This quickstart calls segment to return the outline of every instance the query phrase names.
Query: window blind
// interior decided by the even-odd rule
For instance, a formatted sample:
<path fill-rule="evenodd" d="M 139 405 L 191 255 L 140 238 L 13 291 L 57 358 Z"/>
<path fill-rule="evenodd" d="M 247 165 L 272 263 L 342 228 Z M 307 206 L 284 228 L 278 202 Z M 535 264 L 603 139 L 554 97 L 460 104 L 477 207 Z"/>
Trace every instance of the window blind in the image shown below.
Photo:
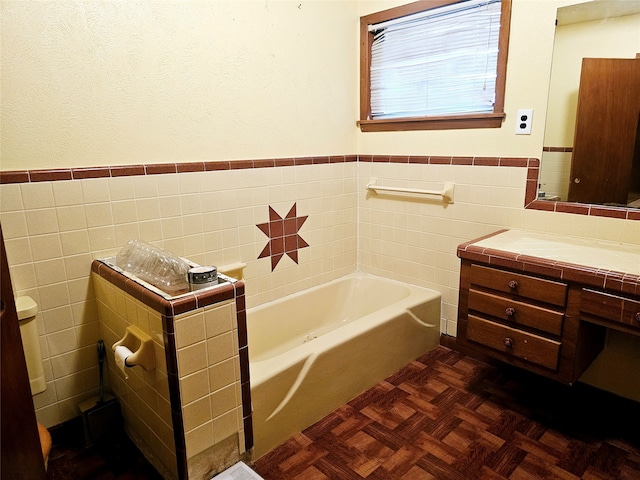
<path fill-rule="evenodd" d="M 501 5 L 500 0 L 469 0 L 444 7 L 369 26 L 374 35 L 371 50 L 370 82 L 371 108 L 371 119 L 451 115 L 457 114 L 494 112 Z"/>

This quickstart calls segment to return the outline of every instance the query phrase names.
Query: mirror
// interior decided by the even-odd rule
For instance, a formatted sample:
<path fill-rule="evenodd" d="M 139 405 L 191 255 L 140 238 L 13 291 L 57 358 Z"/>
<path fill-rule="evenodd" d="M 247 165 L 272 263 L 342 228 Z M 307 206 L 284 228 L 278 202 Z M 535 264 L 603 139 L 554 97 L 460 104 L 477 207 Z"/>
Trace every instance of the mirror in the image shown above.
<path fill-rule="evenodd" d="M 629 144 L 624 150 L 624 172 L 617 175 L 625 185 L 626 193 L 612 197 L 610 193 L 604 196 L 593 193 L 585 194 L 586 183 L 596 183 L 598 188 L 611 182 L 612 172 L 619 163 L 613 160 L 613 146 L 623 143 L 618 137 L 621 128 L 609 128 L 609 123 L 603 126 L 604 111 L 608 109 L 608 105 L 601 105 L 591 108 L 591 115 L 585 115 L 587 99 L 603 99 L 608 96 L 599 91 L 595 94 L 583 87 L 579 114 L 578 105 L 583 59 L 624 59 L 623 64 L 631 73 L 626 87 L 620 88 L 619 77 L 616 73 L 609 85 L 614 91 L 637 91 L 640 86 L 639 76 L 640 54 L 640 0 L 592 0 L 574 5 L 558 8 L 551 72 L 548 106 L 540 173 L 538 199 L 612 205 L 640 209 L 640 120 L 637 113 L 640 108 L 640 93 L 635 93 L 634 100 L 622 99 L 622 108 L 613 108 L 615 121 L 620 122 L 620 109 L 628 110 L 624 122 L 626 133 L 624 142 Z M 609 69 L 608 64 L 595 73 L 595 78 L 602 78 L 602 72 Z M 607 140 L 606 136 L 613 130 L 617 138 Z M 579 134 L 585 127 L 591 127 L 586 136 Z M 599 148 L 601 155 L 585 155 Z M 596 142 L 610 142 L 603 146 L 593 147 Z M 585 78 L 591 70 L 588 64 L 585 68 Z"/>

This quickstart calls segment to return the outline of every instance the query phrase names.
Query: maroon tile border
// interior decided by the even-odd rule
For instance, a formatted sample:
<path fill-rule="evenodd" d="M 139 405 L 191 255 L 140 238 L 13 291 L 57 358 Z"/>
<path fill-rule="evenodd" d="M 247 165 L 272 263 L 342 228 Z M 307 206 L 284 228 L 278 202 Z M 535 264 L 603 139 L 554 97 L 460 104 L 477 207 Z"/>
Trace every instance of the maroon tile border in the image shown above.
<path fill-rule="evenodd" d="M 282 159 L 275 159 L 273 160 L 275 168 L 276 167 L 291 166 L 295 166 L 295 159 L 291 158 L 284 158 Z"/>
<path fill-rule="evenodd" d="M 240 374 L 242 401 L 242 408 L 245 448 L 248 452 L 253 446 L 254 442 L 253 434 L 251 401 L 250 380 L 249 355 L 248 346 L 246 315 L 245 286 L 243 282 L 238 282 L 234 283 L 235 293 L 238 343 L 239 349 Z"/>
<path fill-rule="evenodd" d="M 23 183 L 29 183 L 30 179 L 29 178 L 29 171 L 4 171 L 0 172 L 0 184 Z"/>
<path fill-rule="evenodd" d="M 254 164 L 253 160 L 238 160 L 230 162 L 230 169 L 234 170 L 239 169 L 250 169 L 254 168 Z"/>
<path fill-rule="evenodd" d="M 353 162 L 358 162 L 358 155 L 334 155 L 328 156 L 243 160 L 147 164 L 85 167 L 61 169 L 43 169 L 0 172 L 0 184 L 27 183 L 34 182 L 129 176 L 198 172 L 237 169 L 244 169 L 278 167 Z"/>
<path fill-rule="evenodd" d="M 403 163 L 422 164 L 445 165 L 470 166 L 499 166 L 520 167 L 539 168 L 539 159 L 535 158 L 521 157 L 484 157 L 462 156 L 417 156 L 379 155 L 358 155 L 358 162 L 381 163 Z"/>
<path fill-rule="evenodd" d="M 205 171 L 205 166 L 204 162 L 187 162 L 185 163 L 180 163 L 176 164 L 177 170 L 178 173 L 201 172 Z"/>
<path fill-rule="evenodd" d="M 208 171 L 214 171 L 227 170 L 231 169 L 230 164 L 230 162 L 226 161 L 222 161 L 218 162 L 207 162 L 203 165 L 205 165 L 205 170 Z"/>
<path fill-rule="evenodd" d="M 626 219 L 626 213 L 627 209 L 618 207 L 609 207 L 599 206 L 593 205 L 595 206 L 591 206 L 591 215 L 612 218 L 617 218 Z"/>
<path fill-rule="evenodd" d="M 100 178 L 111 177 L 111 172 L 110 167 L 92 167 L 90 168 L 75 168 L 70 170 L 74 179 L 79 179 Z"/>
<path fill-rule="evenodd" d="M 177 173 L 177 168 L 176 164 L 155 164 L 153 165 L 145 165 L 145 171 L 146 175 L 160 174 L 164 174 Z"/>
<path fill-rule="evenodd" d="M 126 176 L 132 176 L 145 175 L 145 165 L 131 165 L 129 166 L 116 166 L 110 167 L 110 173 L 111 177 Z"/>
<path fill-rule="evenodd" d="M 508 229 L 502 229 L 500 230 L 475 239 L 469 241 L 459 245 L 458 248 L 458 252 L 463 251 L 468 251 L 468 247 L 472 246 L 476 243 L 488 238 L 490 238 L 504 232 L 508 231 Z"/>
<path fill-rule="evenodd" d="M 50 181 L 55 181 L 70 180 L 73 178 L 71 169 L 64 169 L 60 170 L 52 169 L 47 170 L 33 170 L 29 171 L 29 177 L 31 182 Z"/>
<path fill-rule="evenodd" d="M 572 146 L 568 147 L 557 147 L 550 146 L 546 147 L 543 147 L 543 152 L 573 152 L 573 148 Z"/>
<path fill-rule="evenodd" d="M 525 157 L 441 156 L 415 155 L 354 155 L 343 155 L 298 157 L 267 159 L 196 162 L 128 165 L 105 167 L 90 167 L 63 169 L 49 169 L 0 172 L 0 184 L 7 184 L 129 176 L 245 169 L 311 165 L 352 162 L 397 163 L 444 165 L 519 167 L 528 169 L 525 191 L 525 208 L 529 209 L 631 220 L 640 220 L 640 210 L 635 209 L 563 202 L 543 201 L 537 199 L 537 191 L 540 163 L 539 158 Z M 571 151 L 571 147 L 544 147 L 544 151 Z"/>
<path fill-rule="evenodd" d="M 581 265 L 518 254 L 513 252 L 485 248 L 474 245 L 482 240 L 507 231 L 501 230 L 485 236 L 459 245 L 457 249 L 457 256 L 462 259 L 480 262 L 491 265 L 528 273 L 545 276 L 553 279 L 578 282 L 592 287 L 636 295 L 640 295 L 640 275 L 631 274 L 610 270 L 594 268 Z"/>
<path fill-rule="evenodd" d="M 627 208 L 567 202 L 539 200 L 533 198 L 528 203 L 527 201 L 525 207 L 530 209 L 557 212 L 558 213 L 569 213 L 592 216 L 631 220 L 640 220 L 640 210 Z M 526 199 L 529 200 L 529 182 L 528 180 Z"/>

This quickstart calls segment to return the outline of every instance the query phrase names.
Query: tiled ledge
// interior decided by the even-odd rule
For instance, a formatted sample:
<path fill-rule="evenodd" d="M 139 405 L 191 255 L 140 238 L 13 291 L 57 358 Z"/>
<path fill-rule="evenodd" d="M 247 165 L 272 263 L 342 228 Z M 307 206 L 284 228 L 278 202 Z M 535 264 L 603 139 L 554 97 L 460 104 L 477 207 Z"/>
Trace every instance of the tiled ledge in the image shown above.
<path fill-rule="evenodd" d="M 459 245 L 457 251 L 458 258 L 481 262 L 493 266 L 500 267 L 534 275 L 541 275 L 552 279 L 577 282 L 593 287 L 627 294 L 640 296 L 640 275 L 555 260 L 541 256 L 534 256 L 522 254 L 513 251 L 488 248 L 478 244 L 484 240 L 501 234 L 509 230 L 501 230 L 488 235 Z"/>
<path fill-rule="evenodd" d="M 432 165 L 514 167 L 527 168 L 524 208 L 528 209 L 632 220 L 640 220 L 640 210 L 616 207 L 537 200 L 537 192 L 540 164 L 539 158 L 463 156 L 395 155 L 351 155 L 297 157 L 266 159 L 195 162 L 84 167 L 61 169 L 49 169 L 0 171 L 0 184 L 14 184 L 50 181 L 79 180 L 94 178 L 113 178 L 117 177 L 216 171 L 253 169 L 355 162 L 384 163 L 428 164 Z"/>
<path fill-rule="evenodd" d="M 97 274 L 151 308 L 157 311 L 165 317 L 173 317 L 180 314 L 235 298 L 244 294 L 244 283 L 240 281 L 221 285 L 214 288 L 194 291 L 172 300 L 166 299 L 112 268 L 101 260 L 93 260 L 91 270 Z"/>

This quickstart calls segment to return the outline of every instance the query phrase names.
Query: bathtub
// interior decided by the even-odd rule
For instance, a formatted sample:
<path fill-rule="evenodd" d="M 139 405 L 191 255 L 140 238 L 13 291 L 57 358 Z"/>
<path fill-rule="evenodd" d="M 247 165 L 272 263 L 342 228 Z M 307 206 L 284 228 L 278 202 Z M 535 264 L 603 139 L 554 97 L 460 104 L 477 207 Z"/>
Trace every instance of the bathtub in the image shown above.
<path fill-rule="evenodd" d="M 247 321 L 254 436 L 254 455 L 256 459 L 372 386 L 381 381 L 424 353 L 436 347 L 439 342 L 440 294 L 430 290 L 362 273 L 354 273 L 326 284 L 247 310 Z"/>

